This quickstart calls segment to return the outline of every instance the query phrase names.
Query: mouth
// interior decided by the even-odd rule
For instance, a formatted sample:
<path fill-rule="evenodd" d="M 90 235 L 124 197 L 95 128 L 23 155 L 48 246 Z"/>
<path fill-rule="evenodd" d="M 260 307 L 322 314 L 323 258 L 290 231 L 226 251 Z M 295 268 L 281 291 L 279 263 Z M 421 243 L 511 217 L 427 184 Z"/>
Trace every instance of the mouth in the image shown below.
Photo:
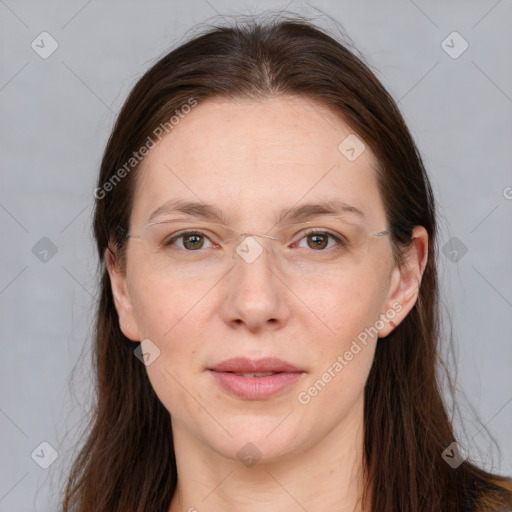
<path fill-rule="evenodd" d="M 306 372 L 289 363 L 275 358 L 268 358 L 257 360 L 252 360 L 245 358 L 232 358 L 208 369 L 216 384 L 228 394 L 248 400 L 263 400 L 288 391 L 301 377 Z"/>
<path fill-rule="evenodd" d="M 235 372 L 226 372 L 228 373 L 232 373 L 235 375 L 248 378 L 258 378 L 267 377 L 273 375 L 275 375 L 282 372 L 251 372 L 247 373 Z"/>
<path fill-rule="evenodd" d="M 244 357 L 235 357 L 224 361 L 208 369 L 220 372 L 229 372 L 239 374 L 254 374 L 258 375 L 268 373 L 290 373 L 301 372 L 302 370 L 290 363 L 275 357 L 269 357 L 258 359 L 251 359 Z"/>

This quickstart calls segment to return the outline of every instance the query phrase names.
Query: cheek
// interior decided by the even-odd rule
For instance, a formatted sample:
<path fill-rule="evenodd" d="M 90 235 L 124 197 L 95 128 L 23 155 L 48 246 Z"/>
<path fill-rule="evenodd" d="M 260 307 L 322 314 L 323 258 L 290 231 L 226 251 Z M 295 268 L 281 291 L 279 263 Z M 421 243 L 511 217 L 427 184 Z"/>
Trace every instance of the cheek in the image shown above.
<path fill-rule="evenodd" d="M 201 361 L 201 323 L 197 321 L 197 315 L 200 314 L 201 298 L 205 296 L 192 290 L 184 291 L 171 283 L 146 278 L 133 283 L 132 297 L 134 309 L 142 339 L 149 339 L 156 348 L 158 355 L 146 368 L 149 379 L 154 390 L 159 399 L 170 413 L 178 418 L 194 417 L 202 412 L 196 401 L 190 399 L 189 392 L 193 391 L 195 397 L 202 403 L 201 390 L 194 387 L 194 379 L 202 372 Z"/>
<path fill-rule="evenodd" d="M 313 311 L 322 312 L 317 315 L 321 321 L 312 320 L 316 325 L 320 325 L 324 335 L 309 334 L 308 339 L 309 347 L 304 347 L 311 365 L 311 374 L 300 390 L 297 399 L 304 409 L 304 413 L 312 418 L 322 417 L 325 424 L 337 423 L 346 416 L 362 395 L 373 361 L 377 338 L 376 321 L 379 317 L 382 294 L 374 280 L 369 278 L 360 278 L 353 281 L 345 280 L 343 284 L 336 286 L 322 294 L 311 295 Z"/>
<path fill-rule="evenodd" d="M 319 386 L 328 381 L 329 390 L 323 398 L 341 402 L 352 400 L 361 393 L 364 388 L 373 360 L 378 336 L 378 329 L 389 289 L 388 269 L 382 267 L 379 261 L 373 261 L 362 271 L 352 277 L 348 277 L 333 287 L 318 306 L 320 311 L 326 311 L 323 319 L 335 334 L 328 336 L 326 344 L 322 348 L 322 358 L 323 366 L 315 376 L 322 381 Z"/>
<path fill-rule="evenodd" d="M 356 336 L 366 328 L 372 326 L 378 318 L 384 303 L 387 291 L 384 280 L 370 269 L 353 276 L 344 276 L 337 282 L 332 282 L 322 288 L 312 286 L 310 282 L 298 283 L 293 287 L 293 291 L 298 300 L 295 307 L 309 317 L 308 324 L 312 329 L 314 325 L 320 340 L 325 340 L 324 343 L 342 349 L 345 344 Z"/>
<path fill-rule="evenodd" d="M 149 271 L 145 272 L 141 264 L 140 271 L 135 274 L 131 282 L 130 293 L 135 315 L 141 336 L 167 343 L 167 340 L 175 338 L 175 332 L 182 330 L 184 323 L 190 322 L 190 318 L 198 314 L 207 303 L 209 298 L 206 294 L 209 286 L 199 280 L 194 280 L 193 287 L 188 281 L 174 281 L 160 274 Z M 187 338 L 193 337 L 193 331 L 189 331 Z"/>

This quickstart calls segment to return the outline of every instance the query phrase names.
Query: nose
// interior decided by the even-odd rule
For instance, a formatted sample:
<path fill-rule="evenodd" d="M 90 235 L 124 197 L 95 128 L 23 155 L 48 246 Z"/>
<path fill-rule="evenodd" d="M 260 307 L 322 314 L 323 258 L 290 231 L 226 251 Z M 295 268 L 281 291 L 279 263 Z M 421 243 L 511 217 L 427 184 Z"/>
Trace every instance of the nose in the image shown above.
<path fill-rule="evenodd" d="M 290 293 L 285 284 L 272 266 L 272 255 L 264 243 L 259 245 L 253 237 L 249 236 L 237 247 L 232 262 L 233 268 L 226 277 L 224 284 L 226 290 L 220 312 L 224 321 L 232 327 L 243 324 L 251 333 L 269 329 L 275 330 L 281 328 L 287 324 L 290 317 L 289 300 Z"/>

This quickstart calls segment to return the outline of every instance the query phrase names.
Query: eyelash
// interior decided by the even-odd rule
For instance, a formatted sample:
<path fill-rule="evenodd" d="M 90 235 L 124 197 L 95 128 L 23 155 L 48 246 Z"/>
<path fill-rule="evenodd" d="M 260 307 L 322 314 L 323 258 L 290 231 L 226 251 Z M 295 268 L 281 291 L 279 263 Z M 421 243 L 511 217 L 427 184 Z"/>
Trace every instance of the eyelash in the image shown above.
<path fill-rule="evenodd" d="M 301 241 L 308 236 L 314 234 L 328 236 L 335 240 L 337 246 L 327 249 L 316 250 L 310 249 L 314 252 L 329 252 L 347 246 L 348 242 L 344 237 L 327 230 L 322 230 L 315 228 L 309 228 L 308 230 L 304 231 L 302 236 L 295 244 Z M 196 235 L 203 236 L 213 243 L 205 233 L 199 230 L 186 230 L 178 233 L 165 240 L 162 245 L 166 247 L 172 246 L 176 240 L 182 239 L 192 235 Z M 201 249 L 195 251 L 184 248 L 182 250 L 189 252 L 199 252 Z"/>

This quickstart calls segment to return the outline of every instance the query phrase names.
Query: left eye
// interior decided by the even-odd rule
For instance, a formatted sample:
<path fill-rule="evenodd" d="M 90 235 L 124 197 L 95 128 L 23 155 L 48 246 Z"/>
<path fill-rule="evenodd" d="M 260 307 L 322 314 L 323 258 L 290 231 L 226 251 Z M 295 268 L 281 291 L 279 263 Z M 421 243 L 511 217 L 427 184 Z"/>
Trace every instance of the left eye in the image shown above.
<path fill-rule="evenodd" d="M 334 241 L 334 245 L 340 246 L 345 245 L 344 241 L 340 238 L 332 233 L 323 231 L 312 231 L 307 233 L 302 237 L 300 241 L 306 240 L 307 246 L 306 248 L 309 248 L 315 250 L 322 250 L 326 248 L 332 248 L 332 244 L 330 247 L 327 247 L 330 238 Z"/>
<path fill-rule="evenodd" d="M 167 239 L 164 245 L 174 245 L 175 241 L 182 240 L 182 246 L 179 248 L 193 251 L 204 248 L 205 241 L 210 241 L 207 235 L 199 231 L 186 231 L 175 235 Z"/>

